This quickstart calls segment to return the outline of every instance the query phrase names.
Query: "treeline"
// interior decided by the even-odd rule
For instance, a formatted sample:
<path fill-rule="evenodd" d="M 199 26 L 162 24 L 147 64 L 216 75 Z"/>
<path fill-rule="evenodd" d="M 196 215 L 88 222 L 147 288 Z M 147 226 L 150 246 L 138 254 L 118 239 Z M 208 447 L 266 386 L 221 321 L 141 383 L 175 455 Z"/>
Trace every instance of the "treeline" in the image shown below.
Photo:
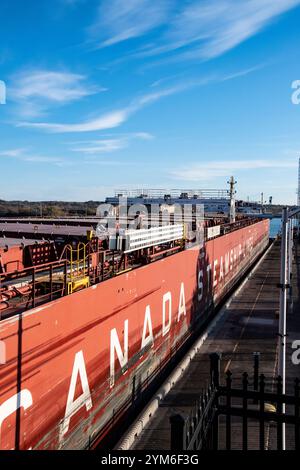
<path fill-rule="evenodd" d="M 0 200 L 0 217 L 56 217 L 79 216 L 95 216 L 97 207 L 101 203 L 96 201 L 78 202 L 50 201 L 30 202 L 32 201 L 8 201 Z"/>
<path fill-rule="evenodd" d="M 82 217 L 87 216 L 92 216 L 96 215 L 96 210 L 100 203 L 102 202 L 98 201 L 74 202 L 56 201 L 42 201 L 38 202 L 24 201 L 8 201 L 0 200 L 0 217 L 57 217 L 80 216 Z M 266 212 L 270 212 L 277 215 L 281 214 L 283 205 L 265 205 L 264 208 Z"/>

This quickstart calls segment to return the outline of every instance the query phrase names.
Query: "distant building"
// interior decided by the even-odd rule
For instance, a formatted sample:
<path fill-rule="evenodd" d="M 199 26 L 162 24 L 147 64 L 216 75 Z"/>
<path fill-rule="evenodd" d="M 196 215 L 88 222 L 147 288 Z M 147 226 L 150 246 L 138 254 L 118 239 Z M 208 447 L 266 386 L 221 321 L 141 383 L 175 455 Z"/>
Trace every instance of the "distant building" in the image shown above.
<path fill-rule="evenodd" d="M 107 197 L 105 202 L 114 206 L 118 206 L 120 202 L 120 198 L 126 198 L 128 206 L 138 204 L 146 206 L 148 210 L 151 205 L 155 204 L 171 213 L 175 204 L 180 206 L 202 204 L 206 213 L 211 213 L 228 214 L 230 207 L 230 198 L 227 190 L 182 190 L 176 189 L 172 190 L 152 189 L 142 190 L 116 190 L 114 197 Z"/>

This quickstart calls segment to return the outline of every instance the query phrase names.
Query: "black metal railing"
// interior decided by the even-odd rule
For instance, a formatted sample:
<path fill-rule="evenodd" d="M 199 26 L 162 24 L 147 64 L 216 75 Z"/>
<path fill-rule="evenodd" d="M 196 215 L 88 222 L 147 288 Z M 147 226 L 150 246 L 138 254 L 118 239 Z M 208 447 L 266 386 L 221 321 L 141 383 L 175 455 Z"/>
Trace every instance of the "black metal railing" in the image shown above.
<path fill-rule="evenodd" d="M 258 375 L 259 361 L 259 356 L 256 352 L 254 356 L 254 367 L 253 382 L 249 380 L 249 376 L 246 372 L 242 373 L 241 388 L 232 387 L 233 378 L 229 370 L 226 374 L 225 385 L 220 385 L 220 356 L 216 354 L 211 355 L 211 384 L 200 396 L 191 413 L 188 417 L 180 414 L 172 415 L 170 419 L 171 429 L 171 450 L 217 450 L 223 448 L 227 450 L 236 449 L 248 450 L 250 448 L 257 447 L 261 450 L 265 450 L 269 447 L 266 442 L 266 432 L 270 430 L 270 424 L 277 438 L 272 440 L 272 450 L 283 450 L 283 427 L 289 425 L 288 448 L 300 450 L 300 418 L 299 414 L 300 398 L 300 380 L 295 378 L 293 394 L 288 395 L 282 393 L 282 380 L 280 375 L 271 381 L 275 384 L 275 391 L 270 392 L 266 390 L 268 382 L 263 374 Z M 234 446 L 232 440 L 234 426 L 238 426 L 239 444 L 235 438 Z"/>

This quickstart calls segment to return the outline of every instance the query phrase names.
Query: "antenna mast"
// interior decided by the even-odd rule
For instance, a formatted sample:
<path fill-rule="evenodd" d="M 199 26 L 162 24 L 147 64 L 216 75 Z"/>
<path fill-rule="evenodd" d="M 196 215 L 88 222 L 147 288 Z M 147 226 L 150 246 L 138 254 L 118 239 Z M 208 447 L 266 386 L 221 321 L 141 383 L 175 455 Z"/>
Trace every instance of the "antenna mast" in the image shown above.
<path fill-rule="evenodd" d="M 236 212 L 235 211 L 235 193 L 236 195 L 235 186 L 236 182 L 233 176 L 231 176 L 228 182 L 226 183 L 228 183 L 230 187 L 229 191 L 230 201 L 230 223 L 234 223 L 235 221 Z"/>

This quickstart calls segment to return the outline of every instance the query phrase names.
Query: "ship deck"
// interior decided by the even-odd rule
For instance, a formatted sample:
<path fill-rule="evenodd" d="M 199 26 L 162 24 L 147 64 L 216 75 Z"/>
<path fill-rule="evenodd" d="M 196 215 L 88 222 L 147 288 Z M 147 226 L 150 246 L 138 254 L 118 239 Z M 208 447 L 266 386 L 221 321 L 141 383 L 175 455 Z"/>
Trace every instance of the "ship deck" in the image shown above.
<path fill-rule="evenodd" d="M 33 245 L 37 243 L 39 241 L 34 238 L 26 238 L 22 239 L 14 237 L 10 237 L 0 236 L 0 249 L 9 249 L 13 247 L 17 247 Z"/>
<path fill-rule="evenodd" d="M 199 243 L 195 234 L 197 224 L 196 217 L 191 217 L 191 231 L 185 236 L 182 220 L 179 225 L 175 220 L 166 227 L 171 236 L 151 244 L 151 238 L 137 249 L 134 241 L 132 248 L 126 250 L 125 244 L 110 246 L 111 239 L 109 230 L 102 231 L 99 238 L 95 232 L 99 219 L 67 219 L 41 219 L 37 222 L 31 219 L 12 220 L 8 218 L 0 220 L 0 320 L 63 296 L 71 294 L 78 290 L 107 280 L 115 276 L 179 252 Z M 223 223 L 223 217 L 204 221 L 205 226 L 203 233 L 204 241 L 213 239 L 256 223 L 257 219 L 240 218 L 233 223 Z M 174 224 L 176 235 L 171 234 L 171 228 Z M 126 219 L 126 227 L 131 228 L 130 221 Z M 154 236 L 164 237 L 163 233 Z M 18 289 L 21 285 L 23 290 Z"/>

